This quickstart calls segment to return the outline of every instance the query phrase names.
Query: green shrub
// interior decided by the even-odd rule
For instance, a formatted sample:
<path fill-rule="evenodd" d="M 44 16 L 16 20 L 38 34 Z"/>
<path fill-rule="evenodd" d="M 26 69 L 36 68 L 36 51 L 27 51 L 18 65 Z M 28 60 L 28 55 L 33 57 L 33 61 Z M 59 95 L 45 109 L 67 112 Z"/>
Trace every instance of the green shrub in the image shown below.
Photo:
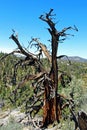
<path fill-rule="evenodd" d="M 11 122 L 9 123 L 5 126 L 0 127 L 0 130 L 22 130 L 22 126 L 19 124 L 15 122 Z"/>

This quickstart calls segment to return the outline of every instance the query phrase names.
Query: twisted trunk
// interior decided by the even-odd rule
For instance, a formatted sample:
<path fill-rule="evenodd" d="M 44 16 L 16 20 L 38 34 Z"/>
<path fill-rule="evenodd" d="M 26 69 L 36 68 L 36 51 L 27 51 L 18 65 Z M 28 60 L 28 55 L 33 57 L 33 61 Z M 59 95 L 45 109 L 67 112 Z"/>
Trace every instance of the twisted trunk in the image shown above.
<path fill-rule="evenodd" d="M 55 34 L 54 32 L 52 35 L 52 65 L 50 73 L 50 75 L 49 75 L 51 79 L 51 87 L 53 88 L 48 87 L 50 86 L 49 83 L 50 82 L 45 81 L 44 86 L 45 86 L 44 99 L 44 105 L 43 112 L 44 110 L 43 116 L 43 120 L 44 126 L 48 126 L 47 125 L 54 122 L 55 120 L 59 122 L 60 114 L 61 114 L 60 109 L 60 104 L 57 102 L 59 102 L 59 98 L 57 97 L 58 87 L 58 64 L 57 60 L 56 56 L 57 58 L 58 43 L 58 38 Z"/>

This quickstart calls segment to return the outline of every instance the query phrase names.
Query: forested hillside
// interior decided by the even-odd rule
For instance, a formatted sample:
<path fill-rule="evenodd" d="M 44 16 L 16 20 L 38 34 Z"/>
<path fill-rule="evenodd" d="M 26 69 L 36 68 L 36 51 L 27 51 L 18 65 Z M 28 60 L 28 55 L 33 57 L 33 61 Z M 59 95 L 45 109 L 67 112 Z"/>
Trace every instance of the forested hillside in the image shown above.
<path fill-rule="evenodd" d="M 60 43 L 65 41 L 68 35 L 73 36 L 75 35 L 73 35 L 68 33 L 67 31 L 72 30 L 78 32 L 78 28 L 74 25 L 73 27 L 69 26 L 64 28 L 60 31 L 56 27 L 56 25 L 53 19 L 54 14 L 52 14 L 53 10 L 51 8 L 49 12 L 44 14 L 45 15 L 40 15 L 39 19 L 44 22 L 48 25 L 47 29 L 50 34 L 51 37 L 50 42 L 51 47 L 50 51 L 49 48 L 42 42 L 37 38 L 31 38 L 31 41 L 27 43 L 29 43 L 28 47 L 23 47 L 21 41 L 20 43 L 18 35 L 14 32 L 16 31 L 12 30 L 13 32 L 11 36 L 10 35 L 10 39 L 14 41 L 17 46 L 15 50 L 8 54 L 0 53 L 0 109 L 5 111 L 6 110 L 10 110 L 10 112 L 16 109 L 20 109 L 18 110 L 24 115 L 25 113 L 27 120 L 26 125 L 28 125 L 32 124 L 32 126 L 41 130 L 42 127 L 44 130 L 50 126 L 51 125 L 53 129 L 57 130 L 57 128 L 60 128 L 60 130 L 72 130 L 72 128 L 76 130 L 78 129 L 85 130 L 87 129 L 87 122 L 86 106 L 87 98 L 86 94 L 87 90 L 87 85 L 86 81 L 87 75 L 87 62 L 79 62 L 77 57 L 77 61 L 70 59 L 68 56 L 64 55 L 59 55 L 58 52 L 58 48 Z M 21 119 L 18 117 L 19 118 L 15 121 L 21 122 L 23 123 L 21 124 L 26 124 L 22 122 L 24 119 Z M 33 52 L 31 52 L 31 48 L 33 48 L 34 46 L 37 53 Z M 41 120 L 35 119 L 36 116 L 40 116 Z M 3 126 L 4 122 L 3 124 L 1 121 L 0 126 Z M 15 118 L 13 121 L 12 119 L 11 123 L 14 122 Z M 66 60 L 61 58 L 63 58 L 66 57 Z M 3 115 L 1 112 L 1 116 L 3 117 Z"/>
<path fill-rule="evenodd" d="M 6 110 L 8 108 L 12 109 L 14 108 L 21 107 L 21 109 L 24 113 L 24 111 L 28 111 L 28 107 L 26 110 L 26 107 L 27 99 L 33 95 L 33 90 L 31 86 L 31 82 L 26 82 L 26 84 L 18 89 L 18 93 L 15 95 L 11 95 L 11 93 L 15 88 L 17 83 L 18 84 L 26 74 L 26 73 L 30 73 L 32 71 L 33 74 L 35 70 L 31 67 L 24 66 L 21 65 L 17 71 L 17 75 L 15 80 L 13 65 L 14 67 L 15 65 L 15 61 L 19 61 L 21 58 L 21 60 L 25 57 L 19 57 L 15 55 L 9 55 L 6 59 L 1 61 L 0 64 L 0 104 L 3 103 L 2 108 L 2 109 Z M 77 114 L 78 111 L 82 109 L 85 111 L 87 111 L 86 109 L 87 107 L 87 98 L 86 94 L 87 88 L 87 81 L 86 83 L 87 77 L 87 63 L 83 62 L 77 62 L 65 60 L 58 60 L 59 66 L 59 72 L 64 71 L 62 72 L 66 73 L 71 76 L 71 83 L 66 77 L 65 75 L 64 79 L 65 78 L 64 80 L 66 84 L 64 88 L 64 84 L 63 87 L 60 81 L 59 82 L 59 92 L 64 95 L 68 97 L 70 97 L 70 93 L 73 93 L 74 97 L 75 105 L 75 113 Z M 42 62 L 44 66 L 48 71 L 49 69 L 49 64 L 47 59 L 43 58 L 42 57 Z M 68 118 L 70 113 L 68 108 L 66 108 L 63 112 L 63 116 L 64 118 L 69 120 Z M 8 54 L 0 53 L 0 59 L 2 56 L 2 59 Z M 68 125 L 65 121 L 67 128 L 69 127 L 73 128 L 72 127 L 73 124 L 71 122 L 70 126 L 67 126 Z M 39 114 L 42 115 L 42 111 L 40 111 Z M 29 101 L 28 104 L 29 106 Z"/>

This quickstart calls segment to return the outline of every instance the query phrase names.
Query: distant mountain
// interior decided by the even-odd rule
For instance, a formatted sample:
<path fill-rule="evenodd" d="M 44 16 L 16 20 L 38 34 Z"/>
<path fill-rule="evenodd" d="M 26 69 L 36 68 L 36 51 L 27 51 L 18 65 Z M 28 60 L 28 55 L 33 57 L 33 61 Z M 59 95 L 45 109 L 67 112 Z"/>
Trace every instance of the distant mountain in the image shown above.
<path fill-rule="evenodd" d="M 87 62 L 87 59 L 77 56 L 70 56 L 67 58 L 71 61 L 82 62 Z M 65 57 L 61 59 L 66 60 L 67 60 Z"/>

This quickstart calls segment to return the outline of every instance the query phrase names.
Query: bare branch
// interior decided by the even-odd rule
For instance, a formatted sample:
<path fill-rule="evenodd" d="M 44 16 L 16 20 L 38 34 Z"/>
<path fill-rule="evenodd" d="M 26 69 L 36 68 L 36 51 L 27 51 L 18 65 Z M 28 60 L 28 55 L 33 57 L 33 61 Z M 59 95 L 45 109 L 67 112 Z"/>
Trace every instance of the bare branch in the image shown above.
<path fill-rule="evenodd" d="M 10 38 L 15 42 L 22 53 L 23 54 L 27 56 L 29 56 L 29 55 L 22 47 L 20 43 L 16 37 L 12 34 Z"/>
<path fill-rule="evenodd" d="M 18 89 L 24 85 L 27 81 L 32 80 L 37 80 L 43 76 L 45 74 L 41 72 L 42 73 L 40 73 L 36 75 L 26 75 L 24 79 L 17 85 L 15 90 L 13 90 L 13 93 L 16 93 Z"/>
<path fill-rule="evenodd" d="M 45 17 L 42 15 L 39 17 L 41 20 L 47 22 L 47 23 L 50 27 L 53 32 L 55 32 L 56 35 L 58 35 L 57 31 L 55 27 L 55 23 L 53 21 L 52 23 L 52 18 L 49 17 L 52 16 L 51 14 L 53 10 L 54 9 L 50 9 L 49 13 L 46 13 Z"/>
<path fill-rule="evenodd" d="M 38 43 L 38 45 L 41 49 L 50 62 L 51 64 L 51 57 L 45 45 L 44 45 L 36 38 L 32 38 L 32 39 L 31 43 L 32 42 L 34 41 Z"/>
<path fill-rule="evenodd" d="M 74 24 L 74 30 L 78 31 L 78 29 Z"/>
<path fill-rule="evenodd" d="M 57 34 L 60 36 L 64 36 L 65 37 L 67 35 L 71 35 L 69 34 L 64 33 L 68 30 L 72 30 L 70 29 L 77 31 L 78 31 L 78 30 L 74 24 L 74 28 L 70 26 L 70 27 L 65 28 L 60 32 Z M 72 36 L 74 36 L 73 34 Z"/>
<path fill-rule="evenodd" d="M 66 55 L 61 55 L 56 58 L 60 59 L 66 57 L 70 65 L 71 65 L 71 61 L 70 61 L 68 56 Z"/>

